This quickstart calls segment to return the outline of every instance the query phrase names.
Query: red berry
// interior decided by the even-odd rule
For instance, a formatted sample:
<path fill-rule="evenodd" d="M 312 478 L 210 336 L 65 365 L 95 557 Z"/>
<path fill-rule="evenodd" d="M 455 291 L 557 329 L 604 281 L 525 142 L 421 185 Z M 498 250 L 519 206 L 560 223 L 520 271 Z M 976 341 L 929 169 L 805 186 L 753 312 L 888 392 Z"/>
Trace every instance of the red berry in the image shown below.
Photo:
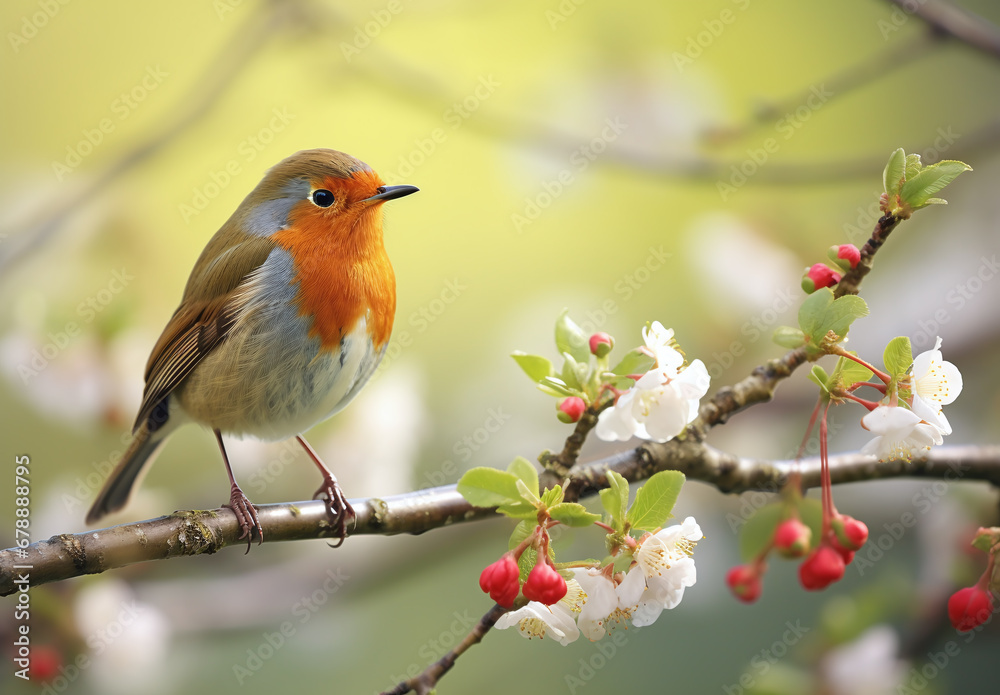
<path fill-rule="evenodd" d="M 545 562 L 540 562 L 531 570 L 523 588 L 523 594 L 527 599 L 549 605 L 556 603 L 566 595 L 568 589 L 565 579 L 553 568 Z"/>
<path fill-rule="evenodd" d="M 791 518 L 780 523 L 775 530 L 773 541 L 774 545 L 780 554 L 787 558 L 795 558 L 804 556 L 809 551 L 811 540 L 811 531 L 809 527 L 802 523 L 799 519 Z"/>
<path fill-rule="evenodd" d="M 613 338 L 608 334 L 604 332 L 599 332 L 592 335 L 589 340 L 589 347 L 592 354 L 598 357 L 603 357 L 610 353 L 613 348 L 614 344 Z"/>
<path fill-rule="evenodd" d="M 990 593 L 976 586 L 960 589 L 949 598 L 948 605 L 948 612 L 951 622 L 956 629 L 963 632 L 971 630 L 987 621 L 993 612 L 993 598 Z"/>
<path fill-rule="evenodd" d="M 737 599 L 745 603 L 753 603 L 759 598 L 762 592 L 762 584 L 760 574 L 753 565 L 740 565 L 730 569 L 726 576 L 726 584 Z"/>
<path fill-rule="evenodd" d="M 557 407 L 557 415 L 560 421 L 567 423 L 574 423 L 580 420 L 586 409 L 586 404 L 580 397 L 568 397 L 558 402 Z"/>
<path fill-rule="evenodd" d="M 805 559 L 799 567 L 799 574 L 800 582 L 806 590 L 821 590 L 842 578 L 845 570 L 845 561 L 838 552 L 828 545 L 822 545 Z"/>
<path fill-rule="evenodd" d="M 810 294 L 817 289 L 833 286 L 840 281 L 841 275 L 835 272 L 824 264 L 815 264 L 807 270 L 802 279 L 802 287 L 805 292 Z"/>
<path fill-rule="evenodd" d="M 519 578 L 520 574 L 518 565 L 511 554 L 507 553 L 497 561 L 488 566 L 482 571 L 479 582 L 481 589 L 500 605 L 508 608 L 511 607 L 520 589 Z"/>

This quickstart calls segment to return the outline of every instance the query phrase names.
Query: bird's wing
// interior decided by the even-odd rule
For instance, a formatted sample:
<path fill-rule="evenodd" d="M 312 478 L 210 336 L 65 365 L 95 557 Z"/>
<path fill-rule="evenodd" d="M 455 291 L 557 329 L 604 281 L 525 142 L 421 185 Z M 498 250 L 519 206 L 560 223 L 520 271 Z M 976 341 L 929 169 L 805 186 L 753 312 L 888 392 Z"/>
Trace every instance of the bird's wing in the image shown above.
<path fill-rule="evenodd" d="M 248 237 L 243 241 L 233 245 L 221 253 L 217 253 L 212 240 L 194 268 L 181 304 L 175 312 L 154 347 L 146 367 L 143 399 L 133 430 L 137 430 L 156 408 L 198 364 L 201 360 L 223 341 L 244 310 L 253 294 L 246 291 L 275 247 L 275 243 L 265 237 Z"/>

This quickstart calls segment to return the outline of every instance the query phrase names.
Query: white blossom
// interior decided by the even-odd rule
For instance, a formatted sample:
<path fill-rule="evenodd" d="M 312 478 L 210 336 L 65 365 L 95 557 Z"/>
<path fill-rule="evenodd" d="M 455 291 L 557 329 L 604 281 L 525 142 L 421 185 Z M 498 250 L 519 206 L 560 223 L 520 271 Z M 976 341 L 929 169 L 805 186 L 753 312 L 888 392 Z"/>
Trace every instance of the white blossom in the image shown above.
<path fill-rule="evenodd" d="M 550 607 L 537 601 L 532 601 L 520 609 L 506 613 L 495 624 L 496 629 L 505 629 L 509 627 L 516 626 L 521 635 L 527 638 L 548 636 L 565 646 L 577 639 L 580 634 L 573 615 L 567 607 L 558 602 Z"/>
<path fill-rule="evenodd" d="M 643 339 L 646 347 L 655 359 L 657 367 L 679 369 L 684 361 L 684 356 L 675 347 L 673 329 L 667 329 L 658 321 L 654 321 L 651 325 L 642 329 Z"/>
<path fill-rule="evenodd" d="M 615 405 L 600 414 L 596 432 L 598 437 L 606 441 L 625 441 L 634 436 L 657 442 L 666 442 L 678 435 L 697 417 L 700 399 L 707 393 L 711 379 L 702 360 L 695 360 L 684 368 L 684 356 L 672 345 L 673 331 L 665 328 L 657 321 L 651 327 L 643 329 L 643 337 L 647 348 L 657 360 L 656 366 L 638 379 L 635 385 L 619 397 Z"/>
<path fill-rule="evenodd" d="M 693 517 L 687 517 L 682 524 L 672 526 L 645 537 L 634 553 L 635 563 L 619 586 L 619 609 L 631 616 L 633 624 L 639 627 L 652 624 L 663 610 L 668 610 L 677 606 L 683 598 L 684 588 L 695 585 L 697 578 L 695 564 L 691 555 L 695 545 L 703 536 L 699 526 Z"/>
<path fill-rule="evenodd" d="M 881 461 L 899 458 L 908 461 L 914 456 L 928 450 L 934 445 L 939 445 L 944 441 L 940 431 L 936 426 L 924 422 L 919 415 L 903 407 L 880 405 L 865 416 L 862 420 L 863 426 L 877 436 L 862 448 L 861 454 L 874 455 Z"/>
<path fill-rule="evenodd" d="M 950 404 L 958 397 L 963 387 L 962 375 L 955 365 L 943 359 L 940 349 L 942 339 L 938 337 L 934 348 L 915 357 L 910 372 L 913 397 L 912 410 L 923 420 L 937 427 L 945 435 L 951 434 L 952 429 L 942 410 L 942 406 Z"/>

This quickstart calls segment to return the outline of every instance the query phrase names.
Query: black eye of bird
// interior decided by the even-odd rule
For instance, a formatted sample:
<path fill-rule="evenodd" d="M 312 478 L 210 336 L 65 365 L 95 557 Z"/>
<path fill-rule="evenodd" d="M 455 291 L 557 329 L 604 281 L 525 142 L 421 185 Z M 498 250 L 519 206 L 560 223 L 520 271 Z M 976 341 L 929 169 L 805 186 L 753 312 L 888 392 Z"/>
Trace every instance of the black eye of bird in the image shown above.
<path fill-rule="evenodd" d="M 312 202 L 318 206 L 323 208 L 330 207 L 335 201 L 335 197 L 331 191 L 324 189 L 313 191 L 312 196 Z"/>

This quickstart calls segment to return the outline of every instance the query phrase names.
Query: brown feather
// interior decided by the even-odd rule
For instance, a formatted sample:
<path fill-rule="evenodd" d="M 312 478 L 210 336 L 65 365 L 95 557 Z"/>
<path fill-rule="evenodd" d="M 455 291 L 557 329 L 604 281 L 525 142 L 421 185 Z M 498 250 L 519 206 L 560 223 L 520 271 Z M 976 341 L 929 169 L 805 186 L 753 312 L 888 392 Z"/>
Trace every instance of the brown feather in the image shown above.
<path fill-rule="evenodd" d="M 183 299 L 155 345 L 147 363 L 143 399 L 133 430 L 137 430 L 161 400 L 172 392 L 209 352 L 221 343 L 243 309 L 249 296 L 237 291 L 264 262 L 275 247 L 274 242 L 265 238 L 230 232 L 224 235 L 225 225 L 213 238 L 197 262 L 188 283 Z M 234 238 L 242 240 L 225 249 L 219 248 L 221 239 L 228 239 L 231 245 Z"/>

